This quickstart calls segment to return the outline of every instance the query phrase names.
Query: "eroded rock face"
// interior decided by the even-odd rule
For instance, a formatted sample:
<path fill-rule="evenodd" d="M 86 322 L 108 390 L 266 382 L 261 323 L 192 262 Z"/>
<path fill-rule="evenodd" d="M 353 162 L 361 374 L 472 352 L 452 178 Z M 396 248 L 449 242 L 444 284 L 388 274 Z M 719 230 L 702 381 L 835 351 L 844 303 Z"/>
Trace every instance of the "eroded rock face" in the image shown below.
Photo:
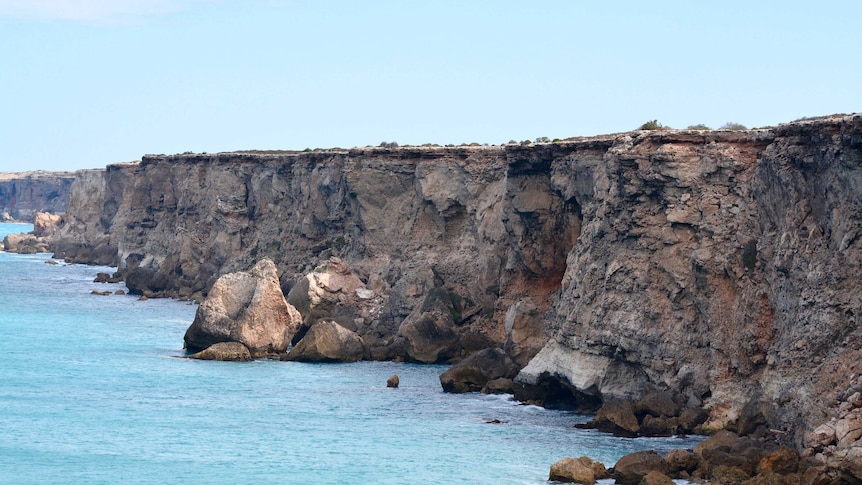
<path fill-rule="evenodd" d="M 139 164 L 110 167 L 99 176 L 83 177 L 63 224 L 55 243 L 65 257 L 97 259 L 112 254 L 118 258 L 131 289 L 155 295 L 203 297 L 222 273 L 246 269 L 262 256 L 271 256 L 292 283 L 334 255 L 342 259 L 379 302 L 380 312 L 357 327 L 373 358 L 404 358 L 423 362 L 456 360 L 485 347 L 502 347 L 520 364 L 532 353 L 521 333 L 537 336 L 534 317 L 538 314 L 549 339 L 523 369 L 516 384 L 595 399 L 622 398 L 636 402 L 653 391 L 669 391 L 684 409 L 709 409 L 708 428 L 736 427 L 742 415 L 744 428 L 777 433 L 783 443 L 801 447 L 805 433 L 841 414 L 837 404 L 862 370 L 862 337 L 857 330 L 860 308 L 858 276 L 862 266 L 862 115 L 803 120 L 767 130 L 635 132 L 522 147 L 363 149 L 275 155 L 229 154 L 144 157 Z M 837 437 L 829 467 L 852 461 L 852 448 L 840 449 Z M 432 293 L 458 295 L 447 303 Z"/>
<path fill-rule="evenodd" d="M 322 320 L 315 323 L 295 346 L 281 359 L 289 361 L 312 362 L 353 362 L 361 360 L 364 354 L 365 348 L 361 337 L 352 331 L 331 320 Z"/>
<path fill-rule="evenodd" d="M 257 263 L 251 271 L 230 273 L 219 278 L 214 285 L 208 297 L 199 307 L 194 321 L 187 331 L 184 338 L 186 348 L 191 351 L 199 351 L 221 342 L 238 342 L 246 346 L 254 357 L 283 352 L 287 349 L 295 332 L 301 323 L 301 315 L 285 301 L 279 282 L 275 266 L 268 258 Z"/>

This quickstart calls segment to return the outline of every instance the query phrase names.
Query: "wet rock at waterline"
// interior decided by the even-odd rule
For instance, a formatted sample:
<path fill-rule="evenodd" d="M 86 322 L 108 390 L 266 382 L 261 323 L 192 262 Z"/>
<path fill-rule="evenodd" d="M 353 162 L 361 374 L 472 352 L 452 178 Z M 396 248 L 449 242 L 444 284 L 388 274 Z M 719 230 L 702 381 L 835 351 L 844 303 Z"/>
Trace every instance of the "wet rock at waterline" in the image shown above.
<path fill-rule="evenodd" d="M 238 342 L 220 342 L 209 347 L 197 353 L 187 356 L 191 359 L 206 360 L 229 361 L 248 361 L 252 360 L 252 356 L 248 348 L 244 345 Z"/>

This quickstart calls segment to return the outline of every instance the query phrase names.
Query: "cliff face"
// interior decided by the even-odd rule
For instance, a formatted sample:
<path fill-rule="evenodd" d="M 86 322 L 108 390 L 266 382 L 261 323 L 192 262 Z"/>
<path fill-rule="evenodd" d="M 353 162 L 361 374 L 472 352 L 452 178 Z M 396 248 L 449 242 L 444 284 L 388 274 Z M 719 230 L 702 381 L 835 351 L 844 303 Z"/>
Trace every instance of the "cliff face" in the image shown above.
<path fill-rule="evenodd" d="M 706 404 L 715 427 L 733 423 L 744 406 L 759 406 L 770 426 L 793 437 L 829 417 L 860 369 L 859 276 L 862 266 L 862 115 L 794 122 L 771 130 L 734 132 L 684 131 L 638 132 L 528 146 L 444 148 L 363 149 L 283 155 L 243 154 L 147 156 L 138 164 L 111 166 L 77 181 L 65 222 L 54 248 L 76 261 L 115 257 L 133 291 L 181 297 L 201 297 L 222 272 L 247 269 L 266 256 L 281 269 L 284 289 L 331 255 L 343 258 L 379 300 L 379 314 L 371 321 L 358 319 L 354 330 L 381 349 L 397 346 L 406 319 L 414 326 L 443 299 L 451 313 L 450 335 L 457 343 L 439 357 L 444 361 L 487 346 L 502 346 L 524 368 L 517 380 L 527 385 L 554 385 L 601 397 L 636 397 L 651 389 L 672 390 L 693 405 Z"/>
<path fill-rule="evenodd" d="M 638 397 L 651 388 L 669 389 L 711 409 L 711 426 L 732 425 L 744 407 L 759 409 L 770 426 L 802 443 L 802 431 L 821 421 L 854 386 L 862 355 L 858 326 L 862 300 L 859 284 L 862 256 L 859 237 L 862 226 L 862 115 L 785 124 L 771 131 L 727 134 L 674 132 L 620 137 L 600 161 L 574 158 L 553 168 L 554 189 L 579 201 L 584 220 L 579 241 L 568 256 L 560 297 L 547 323 L 553 338 L 518 376 L 529 384 L 555 379 L 580 391 L 605 396 Z"/>
<path fill-rule="evenodd" d="M 0 173 L 0 214 L 7 214 L 15 220 L 33 221 L 36 212 L 47 212 L 58 214 L 65 212 L 75 174 L 70 172 L 49 172 L 38 171 L 34 172 L 8 173 Z"/>

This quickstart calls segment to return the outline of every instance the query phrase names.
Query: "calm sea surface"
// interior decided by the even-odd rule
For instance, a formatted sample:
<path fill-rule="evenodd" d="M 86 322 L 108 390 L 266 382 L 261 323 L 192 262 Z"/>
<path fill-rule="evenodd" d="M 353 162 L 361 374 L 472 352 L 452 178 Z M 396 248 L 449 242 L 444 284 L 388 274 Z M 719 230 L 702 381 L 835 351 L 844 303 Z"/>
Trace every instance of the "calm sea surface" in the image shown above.
<path fill-rule="evenodd" d="M 197 307 L 188 303 L 161 299 L 138 302 L 135 296 L 91 296 L 91 290 L 123 290 L 124 286 L 91 283 L 100 267 L 44 263 L 50 255 L 0 255 L 0 483 L 162 483 L 229 484 L 234 483 L 361 484 L 446 483 L 543 484 L 551 464 L 564 457 L 587 455 L 610 466 L 622 455 L 636 450 L 692 447 L 696 441 L 675 439 L 623 439 L 571 428 L 588 417 L 518 404 L 503 396 L 443 394 L 437 377 L 446 366 L 367 362 L 351 364 L 306 364 L 262 360 L 249 363 L 223 363 L 183 359 L 182 338 Z M 30 230 L 32 226 L 0 223 L 0 235 Z M 391 374 L 399 374 L 402 387 L 388 390 L 384 383 Z M 490 419 L 500 419 L 503 424 L 486 424 Z"/>

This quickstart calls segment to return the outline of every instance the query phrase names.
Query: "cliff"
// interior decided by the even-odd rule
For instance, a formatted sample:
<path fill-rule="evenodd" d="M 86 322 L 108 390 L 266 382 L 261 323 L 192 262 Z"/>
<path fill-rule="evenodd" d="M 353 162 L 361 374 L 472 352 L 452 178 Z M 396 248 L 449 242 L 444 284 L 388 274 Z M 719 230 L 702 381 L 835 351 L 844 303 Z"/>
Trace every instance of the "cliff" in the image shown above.
<path fill-rule="evenodd" d="M 443 302 L 452 315 L 444 336 L 457 342 L 438 359 L 445 362 L 484 347 L 503 347 L 523 368 L 517 380 L 526 386 L 575 399 L 587 396 L 636 398 L 651 390 L 666 390 L 711 412 L 710 427 L 734 426 L 743 409 L 757 409 L 773 432 L 801 446 L 803 432 L 839 414 L 839 405 L 856 387 L 862 349 L 859 330 L 862 215 L 862 114 L 799 121 L 763 131 L 643 131 L 525 146 L 430 148 L 372 148 L 284 154 L 227 153 L 208 155 L 145 156 L 139 164 L 113 165 L 77 180 L 63 227 L 53 243 L 59 255 L 78 261 L 116 262 L 132 292 L 200 299 L 222 272 L 248 269 L 265 256 L 277 263 L 285 290 L 332 255 L 343 259 L 380 300 L 376 319 L 358 319 L 354 329 L 381 349 L 374 358 L 397 358 L 403 322 Z"/>
<path fill-rule="evenodd" d="M 62 214 L 66 210 L 72 185 L 75 178 L 75 173 L 69 172 L 55 172 L 34 171 L 17 173 L 0 173 L 0 214 L 7 214 L 10 219 L 32 222 L 37 212 L 49 212 L 55 214 Z"/>

